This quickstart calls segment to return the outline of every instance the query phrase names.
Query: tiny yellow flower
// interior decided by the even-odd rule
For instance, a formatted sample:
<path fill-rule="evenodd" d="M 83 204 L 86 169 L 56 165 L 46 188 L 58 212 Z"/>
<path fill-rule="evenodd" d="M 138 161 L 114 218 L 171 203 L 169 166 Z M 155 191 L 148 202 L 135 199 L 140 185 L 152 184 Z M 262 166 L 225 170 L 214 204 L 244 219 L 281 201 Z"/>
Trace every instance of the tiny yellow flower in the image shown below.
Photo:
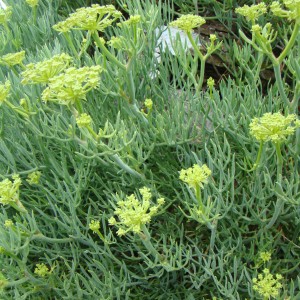
<path fill-rule="evenodd" d="M 41 264 L 36 264 L 36 269 L 35 267 L 34 273 L 41 277 L 44 277 L 50 274 L 51 273 L 49 268 L 43 263 Z"/>
<path fill-rule="evenodd" d="M 11 67 L 15 65 L 21 64 L 25 57 L 25 51 L 21 51 L 19 52 L 13 53 L 9 53 L 5 55 L 0 58 L 0 64 L 5 65 L 9 67 Z"/>
<path fill-rule="evenodd" d="M 26 181 L 31 185 L 35 185 L 39 184 L 39 180 L 41 176 L 41 172 L 40 171 L 36 171 L 31 173 L 30 173 L 27 178 Z"/>
<path fill-rule="evenodd" d="M 76 122 L 79 128 L 89 127 L 91 124 L 92 120 L 91 116 L 87 115 L 89 114 L 84 113 L 82 114 L 76 118 Z"/>
<path fill-rule="evenodd" d="M 278 274 L 277 273 L 274 279 L 274 277 L 270 272 L 268 269 L 263 269 L 263 274 L 259 274 L 257 278 L 252 279 L 253 285 L 253 290 L 257 292 L 266 299 L 270 299 L 271 297 L 277 299 L 278 299 L 280 289 L 282 288 L 282 284 L 279 282 L 282 280 L 282 276 Z"/>
<path fill-rule="evenodd" d="M 117 49 L 121 50 L 123 46 L 123 38 L 121 37 L 117 37 L 113 36 L 108 43 L 110 46 L 116 49 Z"/>
<path fill-rule="evenodd" d="M 95 234 L 98 230 L 99 232 L 100 226 L 100 222 L 95 220 L 92 220 L 89 225 L 89 229 L 92 230 Z"/>
<path fill-rule="evenodd" d="M 208 178 L 211 174 L 211 170 L 208 168 L 206 164 L 205 164 L 200 167 L 199 165 L 195 164 L 194 166 L 185 170 L 183 168 L 180 172 L 180 177 L 179 175 L 180 180 L 181 180 L 186 183 L 192 188 L 196 190 L 198 185 L 201 188 L 203 188 L 203 184 L 207 184 L 208 182 Z"/>
<path fill-rule="evenodd" d="M 11 228 L 14 224 L 12 220 L 10 219 L 6 219 L 8 220 L 5 220 L 4 226 L 7 228 Z"/>
<path fill-rule="evenodd" d="M 150 110 L 151 110 L 153 106 L 153 102 L 152 99 L 146 99 L 144 103 L 146 108 Z"/>
<path fill-rule="evenodd" d="M 188 32 L 192 31 L 192 29 L 200 26 L 206 23 L 205 19 L 203 17 L 189 14 L 182 16 L 176 20 L 170 23 L 169 26 L 178 28 L 186 32 Z"/>
<path fill-rule="evenodd" d="M 215 84 L 215 82 L 213 78 L 211 77 L 210 76 L 207 80 L 207 85 L 211 90 Z"/>
<path fill-rule="evenodd" d="M 117 24 L 120 27 L 124 25 L 125 26 L 129 26 L 140 23 L 141 21 L 141 16 L 139 15 L 133 15 L 127 20 Z"/>
<path fill-rule="evenodd" d="M 33 8 L 34 7 L 38 5 L 39 1 L 40 0 L 26 0 L 26 2 L 29 6 Z"/>
<path fill-rule="evenodd" d="M 260 118 L 254 118 L 249 125 L 250 129 L 250 134 L 255 137 L 259 141 L 265 142 L 267 141 L 271 141 L 275 143 L 281 142 L 286 140 L 289 135 L 293 135 L 296 129 L 296 128 L 300 127 L 300 121 L 296 117 L 296 115 L 292 114 L 285 116 L 278 112 L 273 114 L 271 113 L 266 113 Z"/>
<path fill-rule="evenodd" d="M 6 81 L 5 84 L 0 84 L 0 105 L 5 102 L 8 96 L 9 96 L 10 88 L 11 86 L 9 81 Z"/>
<path fill-rule="evenodd" d="M 260 3 L 256 5 L 250 5 L 252 6 L 245 5 L 242 7 L 236 8 L 235 12 L 243 16 L 249 21 L 253 22 L 259 18 L 259 16 L 260 16 L 266 13 L 267 9 L 266 4 L 264 3 Z"/>
<path fill-rule="evenodd" d="M 271 252 L 267 251 L 262 251 L 264 252 L 260 252 L 259 255 L 260 260 L 264 262 L 264 263 L 270 261 L 271 257 Z"/>

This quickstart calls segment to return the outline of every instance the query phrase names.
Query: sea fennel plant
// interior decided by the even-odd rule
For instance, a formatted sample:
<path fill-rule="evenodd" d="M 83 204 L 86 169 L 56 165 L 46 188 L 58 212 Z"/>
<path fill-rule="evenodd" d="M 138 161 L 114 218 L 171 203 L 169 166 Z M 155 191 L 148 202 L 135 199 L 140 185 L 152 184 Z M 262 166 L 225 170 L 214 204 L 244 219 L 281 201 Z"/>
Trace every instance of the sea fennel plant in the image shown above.
<path fill-rule="evenodd" d="M 0 25 L 1 57 L 25 51 L 24 66 L 1 65 L 0 76 L 0 184 L 2 188 L 0 211 L 0 299 L 6 299 L 229 299 L 299 299 L 299 276 L 299 151 L 297 147 L 298 111 L 289 113 L 278 94 L 278 86 L 260 80 L 255 67 L 260 61 L 248 67 L 249 77 L 230 78 L 218 68 L 213 69 L 206 60 L 204 79 L 213 76 L 208 82 L 208 90 L 195 90 L 200 78 L 199 57 L 178 47 L 176 55 L 160 51 L 161 64 L 156 62 L 160 31 L 184 11 L 197 21 L 204 18 L 211 29 L 211 16 L 228 25 L 228 35 L 216 34 L 215 28 L 207 34 L 222 35 L 222 52 L 231 51 L 229 46 L 236 33 L 230 30 L 230 23 L 244 24 L 233 13 L 236 2 L 220 1 L 206 1 L 204 10 L 196 1 L 180 1 L 117 0 L 113 9 L 108 1 L 99 1 L 98 5 L 89 7 L 86 1 L 67 2 L 38 0 L 36 26 L 32 20 L 32 8 L 24 1 L 7 1 L 12 13 L 7 23 L 9 33 Z M 297 50 L 295 45 L 285 61 L 289 71 L 282 76 L 286 88 L 296 86 Z M 247 169 L 259 151 L 263 139 L 263 149 L 255 173 Z M 287 40 L 291 33 L 284 30 L 289 21 L 280 19 L 284 23 L 278 35 L 279 40 Z M 240 52 L 229 52 L 247 61 L 248 47 Z M 69 29 L 65 32 L 52 29 L 56 25 Z M 83 6 L 79 11 L 72 10 L 74 6 Z M 237 68 L 230 74 L 241 74 Z M 267 9 L 266 16 L 275 16 Z M 261 14 L 255 22 L 264 20 Z M 206 32 L 201 24 L 201 36 Z M 252 55 L 250 61 L 260 57 Z"/>

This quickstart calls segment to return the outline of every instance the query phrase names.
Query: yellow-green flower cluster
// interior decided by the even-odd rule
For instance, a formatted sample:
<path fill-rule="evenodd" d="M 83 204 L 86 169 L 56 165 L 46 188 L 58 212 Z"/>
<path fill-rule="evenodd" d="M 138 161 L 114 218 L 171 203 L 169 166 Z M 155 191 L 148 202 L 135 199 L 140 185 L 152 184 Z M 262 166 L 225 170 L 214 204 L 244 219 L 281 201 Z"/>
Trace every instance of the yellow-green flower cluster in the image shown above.
<path fill-rule="evenodd" d="M 98 221 L 92 220 L 89 225 L 89 229 L 93 231 L 95 234 L 98 230 L 99 232 L 100 226 L 100 222 Z"/>
<path fill-rule="evenodd" d="M 22 84 L 31 84 L 48 83 L 51 78 L 61 73 L 64 69 L 68 68 L 72 58 L 68 55 L 64 53 L 54 56 L 50 59 L 40 62 L 36 63 L 35 64 L 31 63 L 27 65 L 25 71 L 21 73 L 22 78 L 23 76 Z"/>
<path fill-rule="evenodd" d="M 203 17 L 189 14 L 182 16 L 176 20 L 170 23 L 169 26 L 178 28 L 179 29 L 186 31 L 184 32 L 188 32 L 192 31 L 192 29 L 200 26 L 206 23 L 205 19 Z"/>
<path fill-rule="evenodd" d="M 12 7 L 8 6 L 8 7 L 5 8 L 7 9 L 0 9 L 0 24 L 6 25 L 8 21 L 9 21 L 12 14 Z"/>
<path fill-rule="evenodd" d="M 49 101 L 57 103 L 63 105 L 67 105 L 74 104 L 78 100 L 86 100 L 86 94 L 91 90 L 99 86 L 99 75 L 102 70 L 100 66 L 93 66 L 91 67 L 84 67 L 77 69 L 73 67 L 67 69 L 61 74 L 54 77 L 49 80 L 49 86 L 43 91 L 42 96 L 43 101 L 47 102 Z"/>
<path fill-rule="evenodd" d="M 92 120 L 91 116 L 87 115 L 89 114 L 84 113 L 80 115 L 76 118 L 76 122 L 79 128 L 89 127 L 91 124 Z"/>
<path fill-rule="evenodd" d="M 153 106 L 153 102 L 152 99 L 145 99 L 144 103 L 145 107 L 149 110 L 151 110 Z"/>
<path fill-rule="evenodd" d="M 8 81 L 6 81 L 5 84 L 0 84 L 0 105 L 5 102 L 9 94 L 10 90 L 10 82 Z"/>
<path fill-rule="evenodd" d="M 132 231 L 135 233 L 141 232 L 143 226 L 151 221 L 151 217 L 156 214 L 160 206 L 164 204 L 164 198 L 157 199 L 157 205 L 151 207 L 151 201 L 152 195 L 149 188 L 144 187 L 138 190 L 142 197 L 142 201 L 138 200 L 134 194 L 127 196 L 125 200 L 122 200 L 117 203 L 118 207 L 114 212 L 118 217 L 119 221 L 116 220 L 115 217 L 111 217 L 108 221 L 110 225 L 117 225 L 119 228 L 117 232 L 118 236 L 124 236 L 127 232 Z"/>
<path fill-rule="evenodd" d="M 29 6 L 33 8 L 34 7 L 38 5 L 39 1 L 40 0 L 26 0 L 26 2 Z"/>
<path fill-rule="evenodd" d="M 257 293 L 265 298 L 263 299 L 270 299 L 271 297 L 279 299 L 278 298 L 280 289 L 282 288 L 282 283 L 281 285 L 280 281 L 283 277 L 279 274 L 276 274 L 275 279 L 274 277 L 270 272 L 268 269 L 263 269 L 263 274 L 259 274 L 258 277 L 253 279 L 253 290 L 257 292 L 259 292 Z"/>
<path fill-rule="evenodd" d="M 192 188 L 196 190 L 197 188 L 198 187 L 203 188 L 203 184 L 207 184 L 208 182 L 208 178 L 211 174 L 211 170 L 208 168 L 206 164 L 205 164 L 200 167 L 199 165 L 195 164 L 194 166 L 185 170 L 183 168 L 180 172 L 180 177 L 179 175 L 180 180 L 181 180 L 186 183 Z"/>
<path fill-rule="evenodd" d="M 261 261 L 265 263 L 266 262 L 270 261 L 271 257 L 271 252 L 269 251 L 263 251 L 259 253 L 259 257 Z"/>
<path fill-rule="evenodd" d="M 56 31 L 63 32 L 68 32 L 73 29 L 74 30 L 87 30 L 92 32 L 99 31 L 104 31 L 104 29 L 110 26 L 116 20 L 120 18 L 122 14 L 112 5 L 102 6 L 97 5 L 99 4 L 95 4 L 90 7 L 83 7 L 78 9 L 73 13 L 64 21 L 60 22 L 53 26 Z"/>
<path fill-rule="evenodd" d="M 139 15 L 131 15 L 129 19 L 120 23 L 118 23 L 118 26 L 129 26 L 140 23 L 141 21 L 141 16 Z"/>
<path fill-rule="evenodd" d="M 207 85 L 211 90 L 215 84 L 215 82 L 213 78 L 211 77 L 210 76 L 207 80 Z"/>
<path fill-rule="evenodd" d="M 25 51 L 21 51 L 19 52 L 13 53 L 9 53 L 5 55 L 0 58 L 0 64 L 5 65 L 9 67 L 11 67 L 15 65 L 21 64 L 25 57 Z"/>
<path fill-rule="evenodd" d="M 19 188 L 21 184 L 21 180 L 19 176 L 20 175 L 13 175 L 12 177 L 12 181 L 8 179 L 4 179 L 4 180 L 0 182 L 0 203 L 4 205 L 15 203 L 19 201 Z"/>
<path fill-rule="evenodd" d="M 41 264 L 36 264 L 36 269 L 35 267 L 34 273 L 41 277 L 44 277 L 50 274 L 51 273 L 49 268 L 43 263 Z"/>
<path fill-rule="evenodd" d="M 259 141 L 265 142 L 267 141 L 271 141 L 275 143 L 281 142 L 285 140 L 287 136 L 294 134 L 296 128 L 300 126 L 300 120 L 296 119 L 296 115 L 292 114 L 285 116 L 278 112 L 273 114 L 271 113 L 266 113 L 260 118 L 254 118 L 249 125 L 250 129 L 250 134 L 255 137 Z"/>
<path fill-rule="evenodd" d="M 27 178 L 26 181 L 31 185 L 39 184 L 39 180 L 41 176 L 41 172 L 40 171 L 37 171 L 30 173 Z"/>
<path fill-rule="evenodd" d="M 118 37 L 112 36 L 109 42 L 108 43 L 110 46 L 116 49 L 117 49 L 121 50 L 123 47 L 123 37 Z"/>
<path fill-rule="evenodd" d="M 7 228 L 11 228 L 14 224 L 12 220 L 11 219 L 7 219 L 6 221 L 5 219 L 4 226 Z"/>
<path fill-rule="evenodd" d="M 252 6 L 245 5 L 242 7 L 240 7 L 236 8 L 235 12 L 243 16 L 249 21 L 253 22 L 257 20 L 259 17 L 260 16 L 266 13 L 267 9 L 265 3 L 260 3 L 256 5 L 250 5 Z"/>
<path fill-rule="evenodd" d="M 289 9 L 287 10 L 286 10 L 282 8 L 280 3 L 277 1 L 272 2 L 270 8 L 273 14 L 280 17 L 287 18 L 290 20 L 297 20 L 300 24 L 300 0 L 283 0 L 283 4 Z"/>

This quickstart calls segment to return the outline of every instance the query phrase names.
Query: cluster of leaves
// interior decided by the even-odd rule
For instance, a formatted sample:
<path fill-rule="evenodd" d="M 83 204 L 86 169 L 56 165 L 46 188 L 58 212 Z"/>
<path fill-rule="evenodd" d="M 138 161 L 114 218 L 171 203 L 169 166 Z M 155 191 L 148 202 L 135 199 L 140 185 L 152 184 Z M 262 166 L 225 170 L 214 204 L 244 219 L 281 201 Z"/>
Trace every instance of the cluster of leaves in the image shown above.
<path fill-rule="evenodd" d="M 206 55 L 198 49 L 187 53 L 178 40 L 174 42 L 175 55 L 157 43 L 163 25 L 180 24 L 175 13 L 203 14 L 200 22 L 184 27 L 192 40 L 191 27 L 202 25 L 206 11 L 197 11 L 199 1 L 167 1 L 133 0 L 100 1 L 102 5 L 117 5 L 101 8 L 96 4 L 92 6 L 98 13 L 87 13 L 81 8 L 75 16 L 83 16 L 77 25 L 73 10 L 68 4 L 93 5 L 84 1 L 39 0 L 33 7 L 25 1 L 6 1 L 10 5 L 0 26 L 0 175 L 0 299 L 272 299 L 296 299 L 300 297 L 299 257 L 300 253 L 300 171 L 300 139 L 298 110 L 300 77 L 299 56 L 299 34 L 281 62 L 281 77 L 263 86 L 259 75 L 263 64 L 277 64 L 271 53 L 257 52 L 258 37 L 251 38 L 246 31 L 239 43 L 223 40 L 223 46 L 233 45 L 230 55 L 235 62 L 229 76 L 220 79 L 216 88 L 210 79 L 207 90 L 202 88 L 204 66 L 211 47 L 220 53 L 223 48 L 213 48 L 216 35 L 208 42 Z M 207 1 L 202 2 L 209 14 L 234 16 L 240 29 L 248 28 L 242 17 L 234 14 L 235 1 Z M 286 31 L 277 32 L 283 46 L 291 37 L 294 21 L 282 19 Z M 257 18 L 263 24 L 271 16 Z M 63 24 L 68 30 L 56 31 Z M 156 58 L 160 47 L 160 63 Z"/>

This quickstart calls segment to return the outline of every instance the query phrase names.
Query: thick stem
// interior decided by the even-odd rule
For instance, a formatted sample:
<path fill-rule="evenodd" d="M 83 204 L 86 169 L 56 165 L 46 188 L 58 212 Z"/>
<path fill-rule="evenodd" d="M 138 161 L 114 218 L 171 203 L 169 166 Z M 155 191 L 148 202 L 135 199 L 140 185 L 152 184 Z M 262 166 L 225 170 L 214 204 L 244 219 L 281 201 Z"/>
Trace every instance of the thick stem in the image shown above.
<path fill-rule="evenodd" d="M 279 92 L 286 106 L 288 107 L 290 106 L 290 102 L 288 99 L 286 94 L 284 90 L 284 86 L 283 81 L 281 75 L 280 64 L 278 60 L 275 61 L 273 60 L 272 59 L 274 71 L 277 85 L 279 90 Z"/>
<path fill-rule="evenodd" d="M 280 184 L 281 183 L 282 175 L 283 159 L 281 152 L 280 145 L 280 143 L 276 143 L 275 146 L 277 158 L 277 180 Z"/>
<path fill-rule="evenodd" d="M 293 30 L 292 34 L 285 48 L 278 58 L 277 59 L 279 63 L 280 64 L 288 54 L 290 50 L 293 46 L 296 40 L 299 33 L 300 28 L 300 24 L 296 22 L 296 23 Z"/>
<path fill-rule="evenodd" d="M 256 161 L 252 169 L 253 170 L 254 170 L 258 167 L 260 162 L 263 149 L 264 144 L 262 140 L 260 143 L 260 144 L 258 152 Z"/>
<path fill-rule="evenodd" d="M 79 55 L 73 42 L 68 32 L 65 32 L 63 33 L 65 38 L 66 38 L 68 44 L 76 58 L 79 58 Z"/>
<path fill-rule="evenodd" d="M 122 69 L 122 70 L 126 71 L 126 66 L 119 61 L 114 55 L 109 52 L 109 51 L 104 45 L 101 41 L 99 37 L 97 32 L 93 32 L 92 35 L 93 38 L 96 44 L 101 50 L 106 57 L 112 62 Z"/>

